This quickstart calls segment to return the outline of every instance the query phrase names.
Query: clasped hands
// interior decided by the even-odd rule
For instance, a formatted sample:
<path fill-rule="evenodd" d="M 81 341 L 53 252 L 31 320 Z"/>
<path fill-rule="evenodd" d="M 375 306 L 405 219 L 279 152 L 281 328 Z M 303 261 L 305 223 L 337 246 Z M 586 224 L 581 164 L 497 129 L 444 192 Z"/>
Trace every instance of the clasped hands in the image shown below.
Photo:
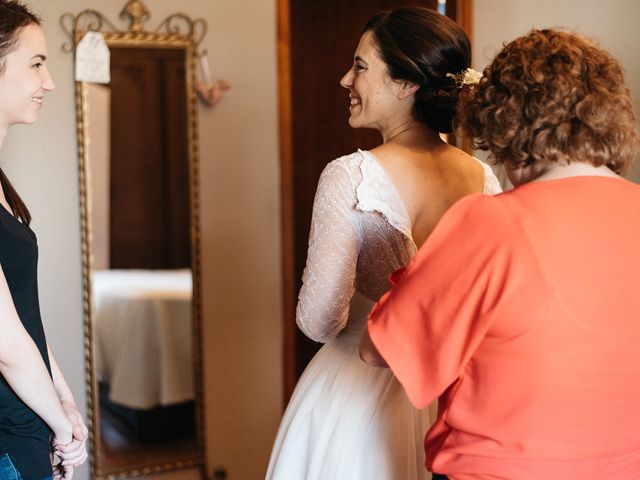
<path fill-rule="evenodd" d="M 67 402 L 62 402 L 62 407 L 66 414 L 70 426 L 70 430 L 65 432 L 54 432 L 52 443 L 51 459 L 52 463 L 54 480 L 71 480 L 75 468 L 83 464 L 87 458 L 86 441 L 88 437 L 88 430 L 84 423 L 83 419 L 75 404 Z"/>

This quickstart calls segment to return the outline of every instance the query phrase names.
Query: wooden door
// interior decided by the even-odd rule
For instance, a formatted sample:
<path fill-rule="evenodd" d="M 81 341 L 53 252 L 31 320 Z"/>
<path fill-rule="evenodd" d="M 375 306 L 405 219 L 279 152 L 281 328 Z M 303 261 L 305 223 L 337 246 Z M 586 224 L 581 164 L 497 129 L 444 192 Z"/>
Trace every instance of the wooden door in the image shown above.
<path fill-rule="evenodd" d="M 111 109 L 110 262 L 111 268 L 141 268 L 154 269 L 190 267 L 189 161 L 188 157 L 185 85 L 185 54 L 183 50 L 111 48 Z"/>
<path fill-rule="evenodd" d="M 278 47 L 280 94 L 280 129 L 283 236 L 283 274 L 284 326 L 285 398 L 289 397 L 301 373 L 320 346 L 303 335 L 295 326 L 295 307 L 305 261 L 313 200 L 319 175 L 327 163 L 340 156 L 354 152 L 357 148 L 368 149 L 382 142 L 379 134 L 372 130 L 352 130 L 348 124 L 349 106 L 348 91 L 339 86 L 339 80 L 350 67 L 365 21 L 378 11 L 410 5 L 438 9 L 438 0 L 409 1 L 403 0 L 278 0 Z M 462 11 L 459 4 L 471 1 L 449 0 L 446 5 L 447 15 L 455 18 L 456 10 Z"/>

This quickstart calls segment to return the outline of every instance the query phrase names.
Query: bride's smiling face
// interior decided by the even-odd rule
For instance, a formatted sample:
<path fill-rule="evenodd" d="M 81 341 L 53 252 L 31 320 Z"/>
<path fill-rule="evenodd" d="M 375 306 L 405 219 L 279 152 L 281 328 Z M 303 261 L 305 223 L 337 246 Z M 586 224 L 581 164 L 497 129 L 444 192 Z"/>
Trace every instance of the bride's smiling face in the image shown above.
<path fill-rule="evenodd" d="M 387 123 L 388 118 L 398 110 L 399 94 L 403 83 L 393 79 L 389 76 L 387 67 L 380 56 L 372 33 L 368 31 L 363 34 L 355 53 L 353 65 L 341 79 L 340 85 L 349 90 L 350 104 L 349 108 L 350 114 L 349 123 L 352 128 L 372 128 L 382 131 Z"/>

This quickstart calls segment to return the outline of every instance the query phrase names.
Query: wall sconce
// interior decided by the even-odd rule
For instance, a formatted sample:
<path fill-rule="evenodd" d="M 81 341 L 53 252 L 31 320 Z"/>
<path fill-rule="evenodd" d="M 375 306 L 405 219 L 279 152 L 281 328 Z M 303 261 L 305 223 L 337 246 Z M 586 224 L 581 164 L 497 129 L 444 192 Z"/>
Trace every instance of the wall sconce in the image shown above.
<path fill-rule="evenodd" d="M 212 107 L 218 104 L 221 100 L 225 92 L 229 90 L 231 86 L 225 79 L 219 79 L 214 82 L 211 77 L 211 73 L 207 56 L 207 50 L 203 50 L 198 57 L 198 61 L 201 80 L 196 86 L 196 91 L 201 101 L 207 106 Z"/>

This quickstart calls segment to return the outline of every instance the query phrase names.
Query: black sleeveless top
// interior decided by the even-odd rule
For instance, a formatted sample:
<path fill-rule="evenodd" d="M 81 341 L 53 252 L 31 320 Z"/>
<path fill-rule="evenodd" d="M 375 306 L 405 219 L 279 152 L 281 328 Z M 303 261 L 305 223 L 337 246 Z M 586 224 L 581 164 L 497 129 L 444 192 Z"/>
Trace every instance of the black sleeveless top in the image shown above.
<path fill-rule="evenodd" d="M 34 232 L 15 218 L 0 203 L 0 262 L 18 315 L 23 325 L 37 346 L 51 376 L 51 370 L 46 345 L 45 336 L 40 314 L 37 281 L 38 246 Z M 28 407 L 13 391 L 4 378 L 0 374 L 0 452 L 8 453 L 24 480 L 41 480 L 51 475 L 52 471 L 49 455 L 50 430 L 43 420 Z"/>

